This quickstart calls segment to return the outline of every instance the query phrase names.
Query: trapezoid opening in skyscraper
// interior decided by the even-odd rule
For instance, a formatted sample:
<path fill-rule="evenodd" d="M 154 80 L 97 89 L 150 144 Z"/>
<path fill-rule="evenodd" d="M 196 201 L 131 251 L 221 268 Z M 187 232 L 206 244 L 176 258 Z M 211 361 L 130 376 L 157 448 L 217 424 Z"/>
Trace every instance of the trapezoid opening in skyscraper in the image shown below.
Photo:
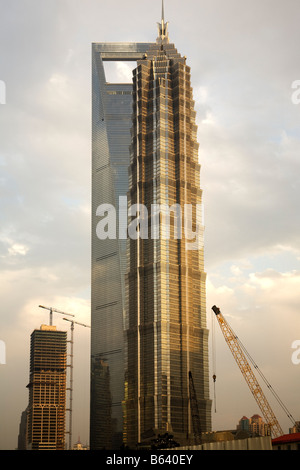
<path fill-rule="evenodd" d="M 198 157 L 197 129 L 190 68 L 169 39 L 168 27 L 163 10 L 156 43 L 93 43 L 92 48 L 93 70 L 92 101 L 92 307 L 90 449 L 117 449 L 124 445 L 134 449 L 167 432 L 181 445 L 195 444 L 190 381 L 192 375 L 202 433 L 211 430 L 211 402 L 209 396 L 208 332 L 206 324 L 206 274 L 204 270 L 204 257 L 202 216 L 202 195 Z M 105 74 L 105 61 L 125 61 L 136 61 L 132 83 L 108 83 Z M 107 231 L 107 236 L 99 236 L 99 222 Z M 120 221 L 124 220 L 124 210 L 127 223 L 125 230 Z"/>

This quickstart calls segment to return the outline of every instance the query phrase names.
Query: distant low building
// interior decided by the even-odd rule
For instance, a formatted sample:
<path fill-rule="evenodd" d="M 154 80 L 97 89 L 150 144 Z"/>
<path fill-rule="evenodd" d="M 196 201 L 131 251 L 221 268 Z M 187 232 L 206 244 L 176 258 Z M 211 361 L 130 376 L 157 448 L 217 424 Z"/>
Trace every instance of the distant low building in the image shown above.
<path fill-rule="evenodd" d="M 289 429 L 289 432 L 290 434 L 295 433 L 300 433 L 300 421 L 296 421 L 293 427 Z"/>
<path fill-rule="evenodd" d="M 237 430 L 239 430 L 249 432 L 250 422 L 249 418 L 248 418 L 245 416 L 243 416 L 240 420 L 238 425 L 237 426 Z"/>
<path fill-rule="evenodd" d="M 300 450 L 300 432 L 296 433 L 288 434 L 286 434 L 272 440 L 272 450 Z"/>

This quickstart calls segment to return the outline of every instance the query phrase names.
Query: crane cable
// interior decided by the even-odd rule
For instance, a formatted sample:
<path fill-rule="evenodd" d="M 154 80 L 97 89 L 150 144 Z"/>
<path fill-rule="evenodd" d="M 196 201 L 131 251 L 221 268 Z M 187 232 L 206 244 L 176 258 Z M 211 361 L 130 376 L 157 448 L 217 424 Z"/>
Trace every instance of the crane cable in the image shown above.
<path fill-rule="evenodd" d="M 212 356 L 213 374 L 213 378 L 214 394 L 214 398 L 215 412 L 216 414 L 216 354 L 215 335 L 215 322 L 214 315 L 212 315 L 212 329 L 211 327 L 212 333 Z"/>

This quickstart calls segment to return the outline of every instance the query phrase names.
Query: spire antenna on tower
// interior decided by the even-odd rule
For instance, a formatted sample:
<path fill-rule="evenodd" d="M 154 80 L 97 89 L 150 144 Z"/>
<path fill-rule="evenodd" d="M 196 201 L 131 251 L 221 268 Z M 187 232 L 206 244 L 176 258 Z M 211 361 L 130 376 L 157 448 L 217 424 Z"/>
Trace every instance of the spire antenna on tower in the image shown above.
<path fill-rule="evenodd" d="M 158 40 L 166 40 L 168 43 L 168 22 L 165 22 L 164 15 L 164 0 L 162 0 L 162 8 L 161 19 L 161 23 L 158 23 L 158 34 L 159 32 Z"/>

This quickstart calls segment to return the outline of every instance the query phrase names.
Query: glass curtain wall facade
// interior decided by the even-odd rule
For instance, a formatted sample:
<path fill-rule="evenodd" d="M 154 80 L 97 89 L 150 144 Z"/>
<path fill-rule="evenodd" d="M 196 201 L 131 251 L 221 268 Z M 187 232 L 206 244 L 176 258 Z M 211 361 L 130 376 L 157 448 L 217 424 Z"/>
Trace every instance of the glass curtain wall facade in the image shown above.
<path fill-rule="evenodd" d="M 138 61 L 133 78 L 133 116 L 129 179 L 128 208 L 138 204 L 140 209 L 138 222 L 131 216 L 128 220 L 128 229 L 134 221 L 137 228 L 136 235 L 128 238 L 128 264 L 126 301 L 127 366 L 125 380 L 125 416 L 124 441 L 131 449 L 151 436 L 170 431 L 179 444 L 194 443 L 189 386 L 189 371 L 192 375 L 197 397 L 202 432 L 211 431 L 211 402 L 209 398 L 208 341 L 208 331 L 206 327 L 206 306 L 205 289 L 206 275 L 204 270 L 203 231 L 201 219 L 202 193 L 200 186 L 200 171 L 193 94 L 189 67 L 168 38 L 167 26 L 162 19 L 157 40 L 147 51 L 145 57 Z M 159 217 L 153 217 L 155 207 L 160 211 Z"/>
<path fill-rule="evenodd" d="M 92 269 L 91 292 L 91 399 L 90 422 L 90 449 L 118 449 L 122 445 L 123 419 L 122 405 L 124 397 L 124 335 L 125 285 L 126 261 L 126 240 L 119 237 L 101 239 L 97 233 L 97 225 L 102 218 L 97 209 L 100 207 L 115 208 L 118 222 L 119 196 L 126 197 L 128 189 L 128 179 L 130 132 L 132 121 L 132 83 L 108 83 L 105 74 L 105 61 L 136 61 L 144 56 L 150 44 L 138 43 L 93 43 L 92 48 Z"/>
<path fill-rule="evenodd" d="M 66 387 L 67 333 L 63 331 L 57 331 L 55 326 L 50 326 L 42 325 L 40 330 L 34 330 L 31 336 L 30 357 L 30 381 L 27 386 L 29 389 L 29 399 L 27 429 L 27 449 L 32 450 L 65 450 L 65 443 Z"/>

